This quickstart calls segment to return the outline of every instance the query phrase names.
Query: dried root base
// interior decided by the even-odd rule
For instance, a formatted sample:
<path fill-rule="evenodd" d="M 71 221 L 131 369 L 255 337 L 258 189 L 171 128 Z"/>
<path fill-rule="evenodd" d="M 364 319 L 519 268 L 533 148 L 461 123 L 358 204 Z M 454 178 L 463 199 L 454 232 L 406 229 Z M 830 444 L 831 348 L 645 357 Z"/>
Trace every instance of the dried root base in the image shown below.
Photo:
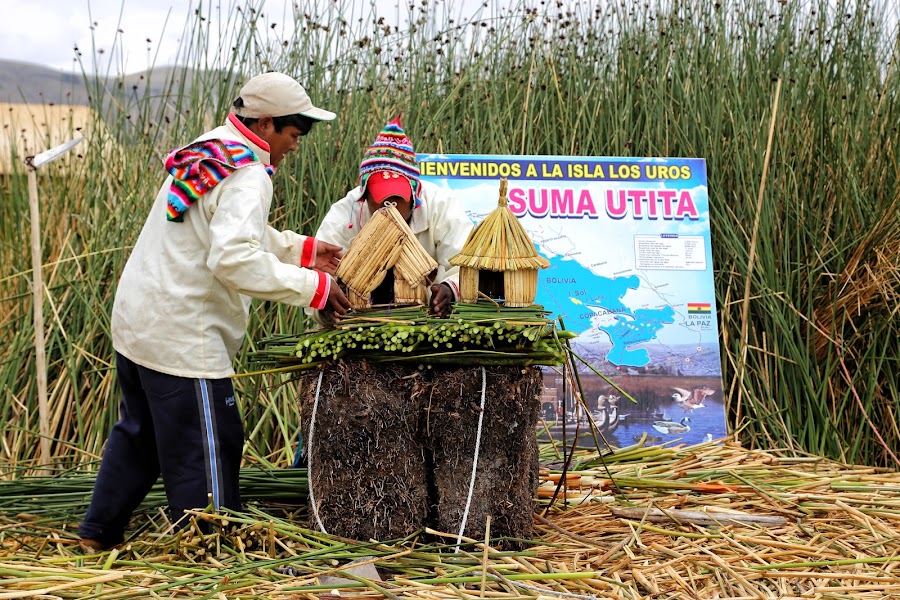
<path fill-rule="evenodd" d="M 311 461 L 310 485 L 317 505 L 310 512 L 315 527 L 315 512 L 328 532 L 354 539 L 396 539 L 427 527 L 443 531 L 459 532 L 468 499 L 477 438 L 479 447 L 475 482 L 463 534 L 468 537 L 483 538 L 487 517 L 491 516 L 491 537 L 530 538 L 532 534 L 532 515 L 538 479 L 538 455 L 535 434 L 543 374 L 538 368 L 496 366 L 485 368 L 486 382 L 485 409 L 479 438 L 478 431 L 482 383 L 482 368 L 429 368 L 353 360 L 339 360 L 302 375 L 303 431 Z M 323 374 L 312 438 L 310 432 L 320 369 Z"/>

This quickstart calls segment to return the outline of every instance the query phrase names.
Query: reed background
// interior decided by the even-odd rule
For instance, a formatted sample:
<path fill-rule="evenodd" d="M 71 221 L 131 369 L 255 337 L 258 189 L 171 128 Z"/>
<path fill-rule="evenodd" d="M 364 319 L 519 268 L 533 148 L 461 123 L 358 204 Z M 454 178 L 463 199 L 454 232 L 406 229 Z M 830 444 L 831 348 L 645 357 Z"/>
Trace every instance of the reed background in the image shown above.
<path fill-rule="evenodd" d="M 43 230 L 45 302 L 54 462 L 58 469 L 91 468 L 118 411 L 108 320 L 116 281 L 163 177 L 164 153 L 221 121 L 243 78 L 271 68 L 293 74 L 306 85 L 316 103 L 340 114 L 334 124 L 318 126 L 275 176 L 274 226 L 312 234 L 329 205 L 354 185 L 361 153 L 386 121 L 403 111 L 405 128 L 419 152 L 703 157 L 707 160 L 716 291 L 729 426 L 747 446 L 797 449 L 854 463 L 899 467 L 900 365 L 900 163 L 896 154 L 900 137 L 900 36 L 883 3 L 707 2 L 516 4 L 498 17 L 450 22 L 452 4 L 426 0 L 407 10 L 411 28 L 399 30 L 371 8 L 344 20 L 337 5 L 322 1 L 302 4 L 292 39 L 272 41 L 268 19 L 249 3 L 239 10 L 198 14 L 185 27 L 181 57 L 186 69 L 159 69 L 134 82 L 95 49 L 80 49 L 109 79 L 86 77 L 93 107 L 106 123 L 79 159 L 56 163 L 39 177 Z M 27 187 L 24 172 L 0 178 L 0 349 L 0 474 L 14 476 L 36 465 L 39 445 L 33 340 Z M 271 375 L 237 379 L 247 428 L 247 460 L 282 466 L 290 460 L 299 417 L 294 387 Z M 260 339 L 302 329 L 302 311 L 258 301 L 237 369 L 248 371 L 246 355 Z M 219 51 L 210 50 L 212 27 L 223 37 Z M 143 94 L 161 79 L 165 94 Z M 774 111 L 770 159 L 765 155 Z"/>

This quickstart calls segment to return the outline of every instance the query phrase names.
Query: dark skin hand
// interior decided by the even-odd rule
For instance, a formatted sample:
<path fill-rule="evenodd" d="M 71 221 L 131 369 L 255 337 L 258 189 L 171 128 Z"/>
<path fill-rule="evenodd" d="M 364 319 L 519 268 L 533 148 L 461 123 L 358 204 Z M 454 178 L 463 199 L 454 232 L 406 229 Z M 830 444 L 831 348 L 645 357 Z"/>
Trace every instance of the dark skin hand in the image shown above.
<path fill-rule="evenodd" d="M 433 313 L 440 317 L 447 317 L 450 313 L 453 303 L 453 292 L 448 284 L 444 283 L 438 285 L 431 285 L 432 296 L 430 306 Z"/>
<path fill-rule="evenodd" d="M 316 246 L 316 260 L 314 268 L 329 274 L 333 275 L 340 263 L 343 253 L 343 249 L 339 246 L 321 241 L 317 239 Z"/>
<path fill-rule="evenodd" d="M 336 280 L 332 279 L 329 292 L 327 303 L 325 308 L 325 312 L 329 313 L 329 319 L 332 320 L 336 316 L 344 315 L 351 308 L 351 304 L 341 289 Z"/>

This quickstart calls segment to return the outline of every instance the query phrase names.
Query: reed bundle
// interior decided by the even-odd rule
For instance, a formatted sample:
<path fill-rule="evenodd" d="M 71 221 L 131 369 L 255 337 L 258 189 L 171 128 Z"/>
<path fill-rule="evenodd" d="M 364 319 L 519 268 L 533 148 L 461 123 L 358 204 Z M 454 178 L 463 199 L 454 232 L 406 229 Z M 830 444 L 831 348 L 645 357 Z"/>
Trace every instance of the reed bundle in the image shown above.
<path fill-rule="evenodd" d="M 296 525 L 295 507 L 251 502 L 243 514 L 216 515 L 197 510 L 194 519 L 212 521 L 216 532 L 204 536 L 192 528 L 175 534 L 164 517 L 150 510 L 142 519 L 145 524 L 123 547 L 87 557 L 78 551 L 70 523 L 81 516 L 76 512 L 41 518 L 13 517 L 17 509 L 30 507 L 7 502 L 0 515 L 0 598 L 101 598 L 170 597 L 189 598 L 310 598 L 334 591 L 357 598 L 428 599 L 619 598 L 846 598 L 880 600 L 900 594 L 900 475 L 877 468 L 852 466 L 783 451 L 752 451 L 726 440 L 694 446 L 630 446 L 606 455 L 603 462 L 595 452 L 575 449 L 566 473 L 546 465 L 541 477 L 554 485 L 564 482 L 555 503 L 540 498 L 534 518 L 536 535 L 522 552 L 503 551 L 501 539 L 459 541 L 455 533 L 423 531 L 404 539 L 360 542 L 333 537 Z M 376 565 L 380 581 L 347 572 L 353 562 Z M 286 470 L 281 478 L 286 486 L 292 476 L 299 490 L 306 476 L 303 470 Z M 14 482 L 0 482 L 0 498 L 18 495 Z M 44 481 L 49 498 L 61 481 L 57 478 Z M 541 454 L 552 456 L 563 449 L 545 446 Z"/>
<path fill-rule="evenodd" d="M 535 305 L 524 308 L 501 307 L 488 301 L 477 304 L 457 304 L 449 318 L 434 318 L 422 307 L 391 308 L 352 312 L 340 320 L 335 328 L 308 332 L 295 336 L 282 336 L 262 341 L 252 359 L 255 364 L 272 369 L 285 370 L 313 367 L 323 361 L 349 356 L 358 356 L 377 361 L 418 361 L 429 363 L 479 365 L 560 365 L 565 363 L 565 349 L 561 341 L 573 337 L 573 333 L 557 328 L 542 307 Z"/>

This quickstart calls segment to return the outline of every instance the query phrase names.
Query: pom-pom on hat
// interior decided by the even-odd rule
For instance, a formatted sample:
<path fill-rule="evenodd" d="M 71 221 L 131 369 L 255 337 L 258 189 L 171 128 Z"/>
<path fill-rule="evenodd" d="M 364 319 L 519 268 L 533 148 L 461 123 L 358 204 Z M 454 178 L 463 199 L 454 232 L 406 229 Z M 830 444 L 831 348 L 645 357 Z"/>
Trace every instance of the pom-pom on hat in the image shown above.
<path fill-rule="evenodd" d="M 394 174 L 404 177 L 409 183 L 412 192 L 413 208 L 421 205 L 421 194 L 420 173 L 415 152 L 411 142 L 405 133 L 400 122 L 401 115 L 387 124 L 378 135 L 373 143 L 366 151 L 360 165 L 359 185 L 364 192 L 370 179 L 376 172 L 388 172 L 388 179 L 384 179 L 384 173 L 378 173 L 376 177 L 388 181 L 392 180 Z M 375 184 L 376 188 L 381 184 Z M 382 195 L 381 199 L 387 197 Z"/>

